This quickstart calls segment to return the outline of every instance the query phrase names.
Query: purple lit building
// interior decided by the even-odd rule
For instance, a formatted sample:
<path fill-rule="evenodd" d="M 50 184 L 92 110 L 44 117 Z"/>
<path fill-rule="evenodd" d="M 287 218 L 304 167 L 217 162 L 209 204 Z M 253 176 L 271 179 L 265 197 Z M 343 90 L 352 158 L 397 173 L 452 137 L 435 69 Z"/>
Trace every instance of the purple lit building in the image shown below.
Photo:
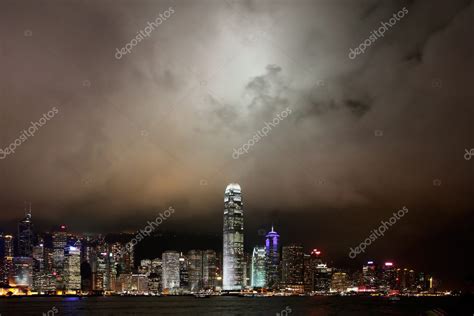
<path fill-rule="evenodd" d="M 273 225 L 271 230 L 266 236 L 266 242 L 265 246 L 266 254 L 266 284 L 268 288 L 277 288 L 280 281 L 280 268 L 279 270 L 280 262 L 280 237 L 278 233 L 274 231 Z"/>

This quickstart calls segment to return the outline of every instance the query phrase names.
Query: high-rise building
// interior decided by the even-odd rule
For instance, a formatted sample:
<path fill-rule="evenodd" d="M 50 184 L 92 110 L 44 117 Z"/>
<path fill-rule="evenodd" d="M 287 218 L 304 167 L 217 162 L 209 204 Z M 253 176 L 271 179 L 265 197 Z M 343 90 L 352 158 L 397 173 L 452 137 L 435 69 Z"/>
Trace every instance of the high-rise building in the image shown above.
<path fill-rule="evenodd" d="M 204 287 L 202 283 L 203 279 L 203 256 L 201 250 L 190 250 L 187 255 L 188 263 L 189 287 L 190 291 L 194 292 L 198 291 Z"/>
<path fill-rule="evenodd" d="M 303 293 L 304 291 L 304 256 L 303 247 L 300 245 L 290 245 L 282 247 L 282 282 L 286 289 L 291 291 Z"/>
<path fill-rule="evenodd" d="M 190 250 L 187 255 L 188 263 L 189 287 L 190 291 L 195 292 L 204 289 L 214 289 L 217 285 L 217 258 L 215 250 L 207 250 L 203 251 L 199 250 Z"/>
<path fill-rule="evenodd" d="M 67 233 L 65 225 L 61 225 L 58 230 L 55 231 L 52 236 L 53 250 L 53 271 L 58 274 L 62 273 L 64 267 L 65 249 L 67 242 Z"/>
<path fill-rule="evenodd" d="M 68 291 L 77 291 L 81 289 L 81 273 L 80 269 L 81 261 L 81 257 L 80 244 L 76 244 L 76 246 L 71 246 L 67 247 L 65 257 L 64 271 L 65 285 L 65 289 Z"/>
<path fill-rule="evenodd" d="M 251 276 L 251 286 L 254 288 L 264 288 L 266 285 L 266 268 L 265 264 L 266 254 L 265 247 L 261 246 L 256 246 L 258 247 L 254 247 L 252 255 Z"/>
<path fill-rule="evenodd" d="M 163 290 L 168 290 L 170 291 L 178 289 L 180 286 L 180 254 L 175 251 L 165 251 L 162 255 L 162 265 L 163 273 L 162 278 L 163 286 Z"/>
<path fill-rule="evenodd" d="M 149 281 L 148 282 L 149 291 L 156 294 L 161 292 L 162 290 L 162 262 L 161 258 L 156 258 L 151 261 L 151 271 L 152 271 L 148 277 Z"/>
<path fill-rule="evenodd" d="M 384 291 L 388 291 L 391 289 L 395 289 L 397 286 L 397 274 L 395 266 L 392 262 L 385 262 L 382 268 L 382 274 L 381 278 L 380 289 Z"/>
<path fill-rule="evenodd" d="M 4 256 L 7 257 L 13 257 L 14 255 L 13 236 L 11 235 L 5 235 L 4 238 Z"/>
<path fill-rule="evenodd" d="M 345 292 L 349 286 L 347 274 L 344 272 L 336 272 L 332 274 L 331 287 L 331 291 L 336 292 Z"/>
<path fill-rule="evenodd" d="M 332 276 L 332 268 L 327 267 L 327 264 L 325 264 L 321 263 L 316 266 L 313 278 L 313 291 L 320 292 L 328 292 L 330 289 L 331 282 Z"/>
<path fill-rule="evenodd" d="M 273 225 L 271 230 L 266 236 L 266 242 L 265 246 L 266 250 L 266 283 L 267 287 L 273 289 L 277 288 L 280 281 L 280 243 L 279 239 L 280 237 L 278 233 L 274 231 Z"/>
<path fill-rule="evenodd" d="M 9 282 L 9 276 L 13 267 L 14 246 L 13 245 L 13 236 L 11 235 L 4 235 L 2 241 L 3 247 L 2 266 L 2 273 L 0 283 L 2 283 L 6 286 Z"/>
<path fill-rule="evenodd" d="M 21 220 L 18 224 L 18 237 L 17 235 L 18 243 L 18 257 L 32 257 L 32 252 L 34 241 L 33 225 L 32 220 L 31 209 L 31 205 L 30 208 L 26 213 L 25 218 Z"/>
<path fill-rule="evenodd" d="M 230 291 L 239 291 L 243 288 L 244 284 L 244 219 L 243 204 L 240 184 L 232 183 L 226 187 L 224 195 L 224 213 L 223 236 L 223 290 Z"/>
<path fill-rule="evenodd" d="M 203 289 L 213 289 L 218 286 L 217 281 L 217 253 L 213 250 L 204 250 L 203 253 Z"/>
<path fill-rule="evenodd" d="M 40 293 L 44 293 L 51 290 L 50 281 L 48 281 L 52 278 L 52 274 L 48 274 L 47 267 L 47 253 L 45 248 L 43 239 L 41 238 L 38 244 L 33 247 L 32 258 L 33 256 L 33 289 Z"/>
<path fill-rule="evenodd" d="M 148 277 L 144 275 L 138 274 L 132 274 L 131 283 L 131 292 L 139 294 L 143 294 L 148 292 Z"/>
<path fill-rule="evenodd" d="M 363 279 L 363 285 L 365 289 L 369 291 L 376 290 L 378 286 L 377 271 L 376 265 L 375 265 L 373 261 L 368 261 L 367 264 L 363 265 L 362 269 Z"/>
<path fill-rule="evenodd" d="M 26 289 L 32 289 L 33 285 L 33 259 L 30 257 L 13 257 L 12 268 L 9 275 L 9 287 L 18 287 Z"/>
<path fill-rule="evenodd" d="M 0 287 L 6 285 L 8 281 L 8 273 L 6 265 L 5 246 L 5 237 L 3 233 L 0 233 Z"/>
<path fill-rule="evenodd" d="M 180 252 L 179 263 L 179 286 L 180 290 L 184 291 L 188 291 L 189 289 L 189 262 L 188 258 L 181 253 Z"/>

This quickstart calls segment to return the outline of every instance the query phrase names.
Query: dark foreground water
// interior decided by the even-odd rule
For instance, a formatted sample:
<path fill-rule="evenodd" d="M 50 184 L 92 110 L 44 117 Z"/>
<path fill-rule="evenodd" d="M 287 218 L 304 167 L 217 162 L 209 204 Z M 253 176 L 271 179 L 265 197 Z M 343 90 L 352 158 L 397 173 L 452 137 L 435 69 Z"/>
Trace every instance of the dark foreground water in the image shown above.
<path fill-rule="evenodd" d="M 193 297 L 91 297 L 80 300 L 76 298 L 22 298 L 0 299 L 0 316 L 21 315 L 82 315 L 108 315 L 112 316 L 121 315 L 278 315 L 285 316 L 308 315 L 425 315 L 433 316 L 444 315 L 474 315 L 474 306 L 472 301 L 460 297 L 404 298 L 396 302 L 391 302 L 383 298 L 349 297 L 281 297 L 259 298 L 227 297 L 215 297 L 204 299 L 197 299 Z"/>

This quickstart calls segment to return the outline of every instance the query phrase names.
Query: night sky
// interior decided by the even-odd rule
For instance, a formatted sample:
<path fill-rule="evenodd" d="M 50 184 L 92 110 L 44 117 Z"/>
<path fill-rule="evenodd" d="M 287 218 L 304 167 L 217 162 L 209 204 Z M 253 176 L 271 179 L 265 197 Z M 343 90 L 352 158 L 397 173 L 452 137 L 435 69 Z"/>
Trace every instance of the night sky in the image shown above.
<path fill-rule="evenodd" d="M 166 232 L 209 234 L 221 239 L 224 189 L 228 183 L 237 182 L 242 186 L 245 211 L 245 235 L 247 249 L 262 242 L 262 232 L 274 224 L 284 243 L 301 242 L 308 250 L 317 247 L 337 266 L 358 267 L 365 259 L 394 260 L 397 264 L 435 274 L 448 286 L 459 286 L 472 274 L 473 260 L 474 159 L 465 160 L 466 149 L 474 148 L 474 41 L 474 5 L 472 1 L 368 1 L 333 0 L 199 1 L 40 1 L 0 1 L 0 148 L 5 149 L 54 106 L 59 112 L 10 154 L 0 157 L 0 227 L 7 232 L 15 232 L 17 221 L 23 217 L 25 202 L 32 203 L 34 225 L 41 231 L 63 222 L 76 232 L 134 232 L 171 205 L 177 211 L 161 227 Z M 348 258 L 349 247 L 358 246 L 376 227 L 405 205 L 410 212 L 354 260 Z M 354 60 L 348 57 L 349 49 L 356 47 L 405 6 L 409 12 Z M 292 112 L 237 160 L 232 157 L 233 151 L 243 145 L 287 107 Z M 170 6 L 174 12 L 124 56 L 117 60 L 115 54 Z"/>

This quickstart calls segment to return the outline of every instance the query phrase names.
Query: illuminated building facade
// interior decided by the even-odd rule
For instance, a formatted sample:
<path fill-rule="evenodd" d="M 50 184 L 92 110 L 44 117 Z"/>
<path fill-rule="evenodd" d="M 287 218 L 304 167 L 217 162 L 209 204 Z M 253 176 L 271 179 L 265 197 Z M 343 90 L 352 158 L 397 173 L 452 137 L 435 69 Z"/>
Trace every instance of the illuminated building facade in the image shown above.
<path fill-rule="evenodd" d="M 266 268 L 265 263 L 266 254 L 265 247 L 260 247 L 256 246 L 258 247 L 254 247 L 252 255 L 251 272 L 251 287 L 256 288 L 264 288 L 266 285 Z"/>
<path fill-rule="evenodd" d="M 265 245 L 266 253 L 266 286 L 273 289 L 277 288 L 280 281 L 280 237 L 278 233 L 274 231 L 273 225 L 271 230 L 266 236 L 266 241 Z"/>
<path fill-rule="evenodd" d="M 52 240 L 53 244 L 52 265 L 52 269 L 54 274 L 57 278 L 58 287 L 61 288 L 63 283 L 62 277 L 63 273 L 65 256 L 65 250 L 67 243 L 67 233 L 65 225 L 61 225 L 58 230 L 53 233 Z"/>
<path fill-rule="evenodd" d="M 345 292 L 347 289 L 349 285 L 348 278 L 347 274 L 344 272 L 336 272 L 332 274 L 331 285 L 330 291 L 335 292 Z"/>
<path fill-rule="evenodd" d="M 203 251 L 199 250 L 190 250 L 187 255 L 188 265 L 189 286 L 190 292 L 195 292 L 204 289 L 214 289 L 217 285 L 217 259 L 216 252 L 212 250 L 207 250 Z"/>
<path fill-rule="evenodd" d="M 80 245 L 75 246 L 71 246 L 67 247 L 67 251 L 65 257 L 64 271 L 65 281 L 65 289 L 68 291 L 77 291 L 81 289 L 81 272 L 80 274 L 81 256 Z"/>
<path fill-rule="evenodd" d="M 32 252 L 34 240 L 33 225 L 32 221 L 31 208 L 26 214 L 25 218 L 19 222 L 18 227 L 18 257 L 32 257 Z"/>
<path fill-rule="evenodd" d="M 163 276 L 162 274 L 163 289 L 174 290 L 180 288 L 180 254 L 175 251 L 165 251 L 162 255 L 162 266 Z"/>
<path fill-rule="evenodd" d="M 232 183 L 226 187 L 224 197 L 224 212 L 223 235 L 223 290 L 230 291 L 239 291 L 243 288 L 244 284 L 244 221 L 243 204 L 240 184 Z"/>
<path fill-rule="evenodd" d="M 33 285 L 33 259 L 29 257 L 13 257 L 12 268 L 9 275 L 9 287 L 19 287 L 27 289 L 32 289 Z"/>
<path fill-rule="evenodd" d="M 200 290 L 203 286 L 202 282 L 203 276 L 203 260 L 202 251 L 198 250 L 189 250 L 187 257 L 188 261 L 188 265 L 189 287 L 190 291 L 193 292 Z"/>
<path fill-rule="evenodd" d="M 0 234 L 0 285 L 7 285 L 8 283 L 9 270 L 11 267 L 13 255 L 13 246 L 12 242 L 13 238 L 11 235 L 6 235 Z"/>
<path fill-rule="evenodd" d="M 179 259 L 179 288 L 184 291 L 189 290 L 189 262 L 188 258 L 181 253 Z"/>
<path fill-rule="evenodd" d="M 395 266 L 393 262 L 385 262 L 382 268 L 381 283 L 379 288 L 383 291 L 388 291 L 391 289 L 396 289 L 397 285 L 397 274 Z"/>
<path fill-rule="evenodd" d="M 213 250 L 205 250 L 203 253 L 203 289 L 214 289 L 217 285 L 217 253 Z"/>
<path fill-rule="evenodd" d="M 300 245 L 290 245 L 282 247 L 282 282 L 285 287 L 291 291 L 303 293 L 304 291 L 304 256 L 303 247 Z"/>
<path fill-rule="evenodd" d="M 320 292 L 328 292 L 330 289 L 331 282 L 332 276 L 332 268 L 327 267 L 327 264 L 322 263 L 317 265 L 315 269 L 313 281 L 313 291 Z"/>
<path fill-rule="evenodd" d="M 377 272 L 377 268 L 374 262 L 372 261 L 368 261 L 367 264 L 363 265 L 362 270 L 363 286 L 364 286 L 366 290 L 376 290 L 378 286 Z"/>

